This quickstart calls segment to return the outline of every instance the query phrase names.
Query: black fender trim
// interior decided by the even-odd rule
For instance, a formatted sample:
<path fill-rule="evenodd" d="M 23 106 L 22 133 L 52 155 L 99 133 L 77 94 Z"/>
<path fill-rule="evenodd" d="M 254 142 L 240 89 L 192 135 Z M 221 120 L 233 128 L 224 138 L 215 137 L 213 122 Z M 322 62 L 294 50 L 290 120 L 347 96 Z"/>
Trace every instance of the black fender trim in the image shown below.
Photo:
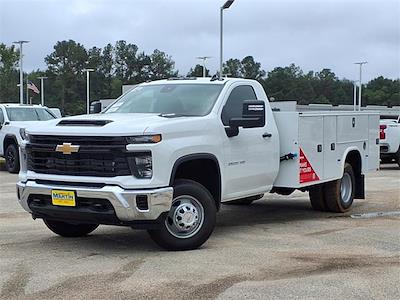
<path fill-rule="evenodd" d="M 217 175 L 219 179 L 218 186 L 218 199 L 215 199 L 217 203 L 217 208 L 221 207 L 220 206 L 221 199 L 222 195 L 222 185 L 221 170 L 220 165 L 215 155 L 214 155 L 210 153 L 194 153 L 196 154 L 191 154 L 183 156 L 177 159 L 174 164 L 171 173 L 169 184 L 169 187 L 173 185 L 177 170 L 181 164 L 190 161 L 202 159 L 207 159 L 211 160 L 216 164 L 218 173 Z"/>
<path fill-rule="evenodd" d="M 210 159 L 214 161 L 218 167 L 218 175 L 221 179 L 221 175 L 219 163 L 215 155 L 208 153 L 198 153 L 196 154 L 191 154 L 181 157 L 176 160 L 172 169 L 171 175 L 169 183 L 169 186 L 172 186 L 178 167 L 183 163 L 188 161 L 200 159 Z"/>
<path fill-rule="evenodd" d="M 17 145 L 18 148 L 19 146 L 18 141 L 15 135 L 11 134 L 6 134 L 4 138 L 3 145 L 2 144 L 3 148 L 3 153 L 5 153 L 6 149 L 5 150 L 6 141 L 10 139 L 14 141 L 13 142 Z"/>

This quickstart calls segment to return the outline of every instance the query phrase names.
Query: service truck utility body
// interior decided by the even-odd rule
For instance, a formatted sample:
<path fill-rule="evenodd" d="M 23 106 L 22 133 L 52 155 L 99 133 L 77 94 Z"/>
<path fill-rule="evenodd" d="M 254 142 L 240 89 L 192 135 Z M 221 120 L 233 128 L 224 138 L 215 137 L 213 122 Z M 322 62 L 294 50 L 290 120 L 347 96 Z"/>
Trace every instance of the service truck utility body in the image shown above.
<path fill-rule="evenodd" d="M 378 168 L 379 152 L 379 115 L 375 113 L 357 112 L 312 112 L 308 113 L 273 111 L 261 85 L 253 80 L 226 78 L 219 80 L 199 78 L 182 80 L 164 80 L 141 84 L 120 98 L 103 113 L 62 119 L 49 122 L 45 125 L 27 128 L 27 139 L 20 149 L 23 163 L 17 188 L 20 204 L 35 218 L 42 218 L 51 230 L 63 236 L 80 236 L 90 233 L 100 224 L 122 225 L 148 229 L 151 236 L 160 246 L 169 249 L 194 249 L 204 243 L 212 232 L 220 203 L 250 203 L 267 192 L 289 194 L 296 189 L 310 192 L 311 205 L 317 210 L 337 212 L 347 211 L 355 198 L 364 198 L 364 173 Z"/>
<path fill-rule="evenodd" d="M 296 159 L 287 161 L 281 161 L 279 173 L 274 183 L 274 187 L 287 187 L 300 188 L 322 182 L 330 181 L 342 177 L 345 160 L 350 151 L 356 151 L 361 154 L 362 164 L 361 174 L 365 174 L 369 170 L 378 170 L 379 164 L 378 130 L 376 126 L 379 121 L 379 115 L 361 112 L 357 113 L 351 112 L 279 112 L 273 113 L 277 124 L 280 140 L 280 156 L 290 153 L 296 153 Z"/>

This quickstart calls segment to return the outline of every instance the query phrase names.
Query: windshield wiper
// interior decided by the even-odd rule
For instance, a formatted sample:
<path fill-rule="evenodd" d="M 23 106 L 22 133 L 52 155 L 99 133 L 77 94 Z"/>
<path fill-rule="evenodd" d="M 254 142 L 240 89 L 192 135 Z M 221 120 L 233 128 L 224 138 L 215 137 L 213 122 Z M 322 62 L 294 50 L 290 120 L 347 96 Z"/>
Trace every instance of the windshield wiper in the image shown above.
<path fill-rule="evenodd" d="M 184 117 L 189 117 L 198 116 L 196 115 L 185 114 L 177 113 L 162 113 L 158 115 L 161 117 L 169 118 Z"/>

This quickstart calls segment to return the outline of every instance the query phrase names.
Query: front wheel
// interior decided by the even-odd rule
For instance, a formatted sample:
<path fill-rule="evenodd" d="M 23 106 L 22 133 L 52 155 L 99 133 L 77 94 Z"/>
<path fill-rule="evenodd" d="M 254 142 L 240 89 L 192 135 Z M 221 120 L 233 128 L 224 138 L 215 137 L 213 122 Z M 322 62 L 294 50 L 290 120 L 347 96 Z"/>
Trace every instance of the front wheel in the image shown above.
<path fill-rule="evenodd" d="M 19 156 L 18 146 L 15 144 L 11 144 L 9 145 L 8 145 L 5 151 L 6 168 L 8 172 L 13 173 L 18 173 L 20 169 Z"/>
<path fill-rule="evenodd" d="M 182 179 L 176 181 L 174 185 L 174 197 L 171 208 L 161 228 L 156 230 L 149 230 L 150 237 L 161 247 L 168 250 L 191 250 L 200 247 L 210 236 L 215 226 L 216 220 L 216 213 L 217 211 L 215 202 L 211 194 L 203 185 L 191 180 Z"/>
<path fill-rule="evenodd" d="M 88 235 L 90 233 L 96 229 L 99 225 L 97 224 L 72 224 L 60 221 L 47 220 L 45 219 L 43 220 L 46 226 L 53 232 L 61 236 L 66 237 L 80 237 Z"/>

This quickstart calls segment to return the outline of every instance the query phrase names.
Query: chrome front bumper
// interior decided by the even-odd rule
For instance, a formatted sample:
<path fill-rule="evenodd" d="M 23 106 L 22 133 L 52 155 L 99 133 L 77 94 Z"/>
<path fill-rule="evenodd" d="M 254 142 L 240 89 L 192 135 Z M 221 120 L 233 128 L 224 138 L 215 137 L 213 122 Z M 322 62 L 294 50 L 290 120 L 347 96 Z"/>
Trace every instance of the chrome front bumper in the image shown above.
<path fill-rule="evenodd" d="M 98 199 L 105 199 L 109 201 L 113 207 L 117 218 L 122 222 L 139 221 L 148 221 L 155 220 L 163 213 L 169 211 L 172 203 L 173 195 L 173 187 L 153 189 L 137 190 L 125 190 L 118 186 L 105 186 L 101 188 L 95 188 L 76 186 L 72 183 L 68 186 L 62 185 L 51 185 L 39 184 L 34 181 L 28 181 L 25 183 L 21 181 L 17 183 L 17 191 L 19 202 L 25 210 L 32 213 L 29 207 L 28 202 L 30 195 L 46 195 L 51 196 L 51 191 L 55 189 L 58 190 L 68 190 L 75 191 L 78 199 L 80 197 Z M 136 204 L 136 195 L 146 195 L 148 200 L 148 209 L 144 210 L 140 210 Z"/>

